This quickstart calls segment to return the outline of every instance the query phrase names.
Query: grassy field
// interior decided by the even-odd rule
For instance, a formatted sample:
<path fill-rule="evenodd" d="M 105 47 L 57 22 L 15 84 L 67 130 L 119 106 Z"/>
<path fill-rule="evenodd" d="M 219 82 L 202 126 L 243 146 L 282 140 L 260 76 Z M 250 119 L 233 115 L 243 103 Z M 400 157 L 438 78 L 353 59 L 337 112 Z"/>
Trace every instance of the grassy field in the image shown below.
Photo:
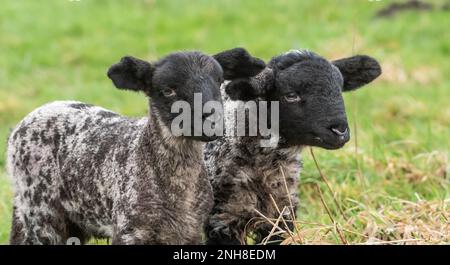
<path fill-rule="evenodd" d="M 251 0 L 190 1 L 60 0 L 35 1 L 31 0 L 0 0 L 0 244 L 7 244 L 10 225 L 12 190 L 4 169 L 5 161 L 6 139 L 10 129 L 22 118 L 36 107 L 53 100 L 74 99 L 102 106 L 127 115 L 138 116 L 146 114 L 146 101 L 143 96 L 114 89 L 105 73 L 108 67 L 122 56 L 128 54 L 151 60 L 175 50 L 201 50 L 210 54 L 237 46 L 243 46 L 256 56 L 266 59 L 293 48 L 307 48 L 331 59 L 362 53 L 372 55 L 382 63 L 384 73 L 376 82 L 357 92 L 345 95 L 347 110 L 352 127 L 352 142 L 339 151 L 313 150 L 324 176 L 320 176 L 308 148 L 303 153 L 305 164 L 300 183 L 299 235 L 286 239 L 309 244 L 409 243 L 450 243 L 450 184 L 448 160 L 450 141 L 450 49 L 449 12 L 439 8 L 445 1 L 428 1 L 436 5 L 434 10 L 424 12 L 412 11 L 400 13 L 393 17 L 377 19 L 373 17 L 376 11 L 388 5 L 392 1 L 297 1 L 293 0 L 269 1 Z M 328 181 L 329 189 L 323 179 Z"/>

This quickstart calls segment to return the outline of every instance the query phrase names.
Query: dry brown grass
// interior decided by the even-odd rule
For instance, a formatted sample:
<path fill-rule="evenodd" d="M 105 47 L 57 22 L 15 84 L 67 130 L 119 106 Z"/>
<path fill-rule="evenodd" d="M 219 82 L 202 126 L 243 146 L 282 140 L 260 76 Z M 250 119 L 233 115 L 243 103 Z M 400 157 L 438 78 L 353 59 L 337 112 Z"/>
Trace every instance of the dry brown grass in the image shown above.
<path fill-rule="evenodd" d="M 293 244 L 409 244 L 450 244 L 450 199 L 439 201 L 430 201 L 420 200 L 417 202 L 407 201 L 396 198 L 390 198 L 391 204 L 384 205 L 376 209 L 368 208 L 360 211 L 354 216 L 350 217 L 347 222 L 343 221 L 339 222 L 335 220 L 342 219 L 332 215 L 330 210 L 326 210 L 330 218 L 330 223 L 314 223 L 302 221 L 301 217 L 294 220 L 297 225 L 297 231 L 287 231 L 279 224 L 283 223 L 292 222 L 292 219 L 285 220 L 281 214 L 276 220 L 265 217 L 262 218 L 272 224 L 274 228 L 269 236 L 263 242 L 263 244 L 270 242 L 270 238 L 276 234 L 284 234 L 285 240 L 281 243 L 282 245 Z M 327 207 L 325 203 L 322 204 Z"/>
<path fill-rule="evenodd" d="M 327 188 L 323 191 L 318 184 L 314 184 L 315 195 L 319 198 L 325 213 L 330 221 L 326 223 L 309 222 L 299 217 L 290 216 L 286 219 L 281 213 L 286 209 L 281 210 L 277 219 L 271 219 L 259 213 L 261 217 L 260 221 L 270 223 L 273 227 L 272 231 L 262 244 L 270 243 L 272 236 L 282 234 L 285 239 L 279 243 L 283 245 L 294 244 L 392 244 L 400 245 L 419 244 L 450 244 L 450 199 L 436 200 L 427 201 L 417 195 L 417 200 L 411 201 L 385 195 L 373 195 L 371 199 L 376 198 L 384 202 L 378 204 L 364 203 L 348 198 L 346 199 L 355 206 L 345 209 L 341 202 L 337 199 L 337 195 L 329 181 L 322 172 L 311 148 L 311 154 L 317 168 L 320 178 Z M 389 161 L 384 169 L 388 175 L 397 176 L 401 173 L 409 181 L 417 183 L 426 181 L 429 176 L 445 179 L 448 171 L 447 157 L 441 153 L 432 153 L 416 157 L 416 159 L 425 159 L 426 164 L 435 170 L 434 172 L 426 171 L 411 163 L 404 161 Z M 296 231 L 285 230 L 285 223 L 295 222 Z M 324 199 L 324 192 L 329 193 L 329 200 Z M 334 211 L 330 209 L 333 202 Z"/>

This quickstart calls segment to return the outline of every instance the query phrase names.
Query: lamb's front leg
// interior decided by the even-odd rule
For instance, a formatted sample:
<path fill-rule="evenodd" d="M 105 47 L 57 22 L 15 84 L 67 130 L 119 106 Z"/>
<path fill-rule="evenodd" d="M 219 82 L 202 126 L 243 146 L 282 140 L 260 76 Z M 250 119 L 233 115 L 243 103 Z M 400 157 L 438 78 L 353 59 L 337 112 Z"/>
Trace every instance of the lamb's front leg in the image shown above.
<path fill-rule="evenodd" d="M 258 195 L 250 188 L 246 184 L 240 185 L 235 184 L 231 187 L 227 186 L 224 181 L 221 187 L 219 182 L 215 189 L 215 204 L 207 222 L 205 229 L 207 240 L 207 244 L 218 245 L 237 245 L 246 244 L 246 239 L 248 231 L 254 224 L 257 220 L 253 217 L 258 217 L 255 210 L 257 207 Z"/>
<path fill-rule="evenodd" d="M 295 225 L 294 223 L 297 217 L 296 211 L 297 213 L 298 201 L 296 192 L 292 194 L 288 197 L 281 193 L 281 196 L 272 197 L 277 205 L 278 209 L 273 207 L 274 205 L 272 199 L 268 198 L 261 204 L 266 204 L 264 208 L 266 209 L 265 215 L 273 219 L 274 220 L 278 219 L 280 214 L 278 210 L 285 209 L 283 213 L 284 222 L 280 222 L 279 225 L 280 228 L 286 231 L 295 231 Z M 274 226 L 266 221 L 265 223 L 258 226 L 254 232 L 255 236 L 255 244 L 261 244 L 270 234 Z M 273 245 L 279 244 L 286 238 L 278 234 L 271 236 L 266 244 Z M 293 212 L 289 211 L 291 203 L 293 207 Z M 279 232 L 278 228 L 275 232 Z"/>
<path fill-rule="evenodd" d="M 255 205 L 252 203 L 246 203 L 240 200 L 234 200 L 240 198 L 240 196 L 235 197 L 231 198 L 226 202 L 216 203 L 207 221 L 205 228 L 206 239 L 208 245 L 239 245 L 246 244 L 247 230 L 246 228 L 251 227 L 254 221 L 252 217 L 255 215 L 254 210 Z"/>
<path fill-rule="evenodd" d="M 243 220 L 230 214 L 226 213 L 214 213 L 210 215 L 210 216 L 205 227 L 206 244 L 211 245 L 238 245 L 245 244 L 245 225 L 241 225 Z"/>

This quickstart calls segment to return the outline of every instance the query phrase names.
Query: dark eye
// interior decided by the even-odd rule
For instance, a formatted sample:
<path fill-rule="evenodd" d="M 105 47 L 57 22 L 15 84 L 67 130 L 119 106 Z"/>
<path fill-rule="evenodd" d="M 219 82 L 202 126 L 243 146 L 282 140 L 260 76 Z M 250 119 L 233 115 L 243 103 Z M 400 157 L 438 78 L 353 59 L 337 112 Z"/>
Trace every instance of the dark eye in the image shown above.
<path fill-rule="evenodd" d="M 163 89 L 162 90 L 162 94 L 166 97 L 172 97 L 176 95 L 176 93 L 173 89 L 169 88 L 165 88 Z"/>
<path fill-rule="evenodd" d="M 217 81 L 220 85 L 224 80 L 223 77 L 218 77 Z"/>
<path fill-rule="evenodd" d="M 286 94 L 284 97 L 285 100 L 290 103 L 293 103 L 301 101 L 300 95 L 299 97 L 296 93 L 291 92 L 291 93 Z"/>

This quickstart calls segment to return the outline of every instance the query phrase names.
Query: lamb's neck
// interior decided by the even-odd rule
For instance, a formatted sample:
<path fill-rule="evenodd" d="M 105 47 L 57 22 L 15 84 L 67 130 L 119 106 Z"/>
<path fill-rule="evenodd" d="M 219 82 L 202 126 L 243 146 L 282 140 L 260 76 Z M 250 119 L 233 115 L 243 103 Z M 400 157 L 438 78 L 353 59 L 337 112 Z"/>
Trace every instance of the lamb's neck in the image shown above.
<path fill-rule="evenodd" d="M 175 137 L 170 133 L 170 129 L 163 123 L 156 109 L 151 109 L 151 113 L 143 131 L 140 136 L 138 150 L 136 155 L 139 162 L 137 186 L 144 187 L 149 184 L 149 177 L 154 178 L 150 181 L 157 183 L 161 191 L 165 191 L 160 196 L 165 196 L 164 200 L 174 207 L 182 207 L 184 204 L 179 201 L 184 201 L 191 203 L 196 190 L 200 186 L 198 183 L 207 180 L 205 174 L 202 174 L 203 168 L 201 152 L 202 147 L 200 142 L 195 141 L 180 137 Z M 142 189 L 143 195 L 150 190 Z"/>
<path fill-rule="evenodd" d="M 158 110 L 154 107 L 150 107 L 150 111 L 148 120 L 143 132 L 141 133 L 140 145 L 143 155 L 147 156 L 148 159 L 156 159 L 162 162 L 161 164 L 166 165 L 169 163 L 174 164 L 174 166 L 183 166 L 192 165 L 192 161 L 201 161 L 201 153 L 202 147 L 201 142 L 186 138 L 173 136 L 169 128 L 162 120 Z M 167 165 L 163 167 L 167 169 Z M 157 167 L 157 164 L 152 165 Z"/>

